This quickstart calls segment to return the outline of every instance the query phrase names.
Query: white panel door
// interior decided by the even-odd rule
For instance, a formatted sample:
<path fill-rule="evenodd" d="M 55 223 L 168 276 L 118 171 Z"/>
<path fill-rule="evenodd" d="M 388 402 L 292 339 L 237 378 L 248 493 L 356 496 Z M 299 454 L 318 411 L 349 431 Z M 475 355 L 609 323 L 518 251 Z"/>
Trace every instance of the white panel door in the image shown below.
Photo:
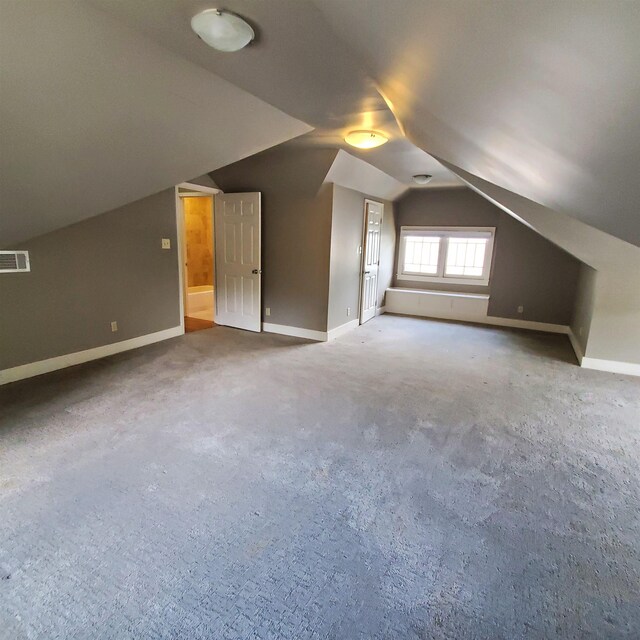
<path fill-rule="evenodd" d="M 363 271 L 361 281 L 361 294 L 360 325 L 375 317 L 377 305 L 378 276 L 380 257 L 380 248 L 383 214 L 383 205 L 379 202 L 365 201 L 363 261 Z"/>
<path fill-rule="evenodd" d="M 215 196 L 214 223 L 216 266 L 216 324 L 224 325 L 254 331 L 261 332 L 261 204 L 260 193 L 251 193 L 219 194 Z"/>

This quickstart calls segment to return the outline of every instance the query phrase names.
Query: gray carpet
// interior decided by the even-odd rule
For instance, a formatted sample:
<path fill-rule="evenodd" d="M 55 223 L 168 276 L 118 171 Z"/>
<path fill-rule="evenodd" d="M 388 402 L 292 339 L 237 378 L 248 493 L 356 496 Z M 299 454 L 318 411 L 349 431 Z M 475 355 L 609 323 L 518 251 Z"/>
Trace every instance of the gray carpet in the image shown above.
<path fill-rule="evenodd" d="M 640 619 L 640 379 L 578 369 L 566 337 L 383 316 L 331 343 L 317 344 L 291 338 L 216 328 L 0 389 L 0 636 L 4 639 L 296 639 L 639 638 Z"/>

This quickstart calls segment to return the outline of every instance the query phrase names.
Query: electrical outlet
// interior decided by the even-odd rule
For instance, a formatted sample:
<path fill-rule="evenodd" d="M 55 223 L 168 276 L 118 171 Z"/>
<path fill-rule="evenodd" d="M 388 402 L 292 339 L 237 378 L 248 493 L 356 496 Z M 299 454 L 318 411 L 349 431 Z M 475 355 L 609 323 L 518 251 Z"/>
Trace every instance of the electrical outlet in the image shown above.
<path fill-rule="evenodd" d="M 118 330 L 118 326 L 117 321 L 112 321 L 111 324 L 111 331 L 113 332 L 117 332 Z"/>
<path fill-rule="evenodd" d="M 270 316 L 271 312 L 271 311 L 270 307 L 266 307 L 265 310 L 265 314 L 266 316 Z"/>
<path fill-rule="evenodd" d="M 524 309 L 523 305 L 519 305 L 517 309 L 517 312 L 520 314 L 522 314 L 524 310 Z"/>
<path fill-rule="evenodd" d="M 170 249 L 171 247 L 171 242 L 169 238 L 163 238 L 161 243 L 162 249 Z"/>
<path fill-rule="evenodd" d="M 358 246 L 357 253 L 357 255 L 361 255 L 362 253 L 362 246 Z"/>
<path fill-rule="evenodd" d="M 350 316 L 351 314 L 351 308 L 349 307 L 347 307 L 347 316 Z"/>

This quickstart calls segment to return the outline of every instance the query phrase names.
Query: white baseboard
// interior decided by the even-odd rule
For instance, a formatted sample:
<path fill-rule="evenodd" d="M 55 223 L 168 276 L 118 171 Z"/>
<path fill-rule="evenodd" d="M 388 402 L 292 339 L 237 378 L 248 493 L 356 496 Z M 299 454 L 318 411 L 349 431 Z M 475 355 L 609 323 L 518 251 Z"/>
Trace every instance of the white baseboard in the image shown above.
<path fill-rule="evenodd" d="M 615 361 L 586 357 L 582 357 L 581 365 L 583 368 L 596 370 L 613 373 L 635 376 L 640 376 L 640 364 L 624 362 L 622 361 Z"/>
<path fill-rule="evenodd" d="M 432 297 L 420 296 L 424 292 L 404 290 L 401 294 L 395 293 L 399 290 L 387 290 L 389 312 L 407 314 L 421 317 L 472 322 L 482 324 L 546 332 L 567 335 L 581 367 L 613 373 L 640 376 L 640 364 L 585 357 L 579 342 L 569 326 L 556 324 L 490 316 L 484 312 L 479 301 L 477 309 L 469 308 L 464 309 L 456 308 L 458 300 L 454 294 L 438 293 L 431 293 Z M 450 308 L 441 302 L 450 295 L 452 299 Z M 474 304 L 472 300 L 469 304 Z"/>
<path fill-rule="evenodd" d="M 36 376 L 90 361 L 99 359 L 125 351 L 130 350 L 185 334 L 184 329 L 181 325 L 172 328 L 130 339 L 77 352 L 22 365 L 0 371 L 0 385 Z"/>
<path fill-rule="evenodd" d="M 597 370 L 605 372 L 636 376 L 640 376 L 640 364 L 621 361 L 615 361 L 586 357 L 583 352 L 580 344 L 572 330 L 570 328 L 568 335 L 572 346 L 579 363 L 582 368 Z"/>
<path fill-rule="evenodd" d="M 376 316 L 386 313 L 386 306 L 381 306 L 383 307 L 378 307 L 376 310 Z"/>
<path fill-rule="evenodd" d="M 507 318 L 489 316 L 485 318 L 477 321 L 478 322 L 497 326 L 501 326 L 553 333 L 565 334 L 569 334 L 570 330 L 570 326 L 556 324 Z"/>
<path fill-rule="evenodd" d="M 353 320 L 331 330 L 327 334 L 327 340 L 332 340 L 338 337 L 359 326 L 359 320 L 357 318 Z"/>
<path fill-rule="evenodd" d="M 359 326 L 359 321 L 357 318 L 326 332 L 306 329 L 304 328 L 268 323 L 263 323 L 262 328 L 264 332 L 274 333 L 284 335 L 295 337 L 304 338 L 316 341 L 324 342 L 332 340 Z"/>
<path fill-rule="evenodd" d="M 318 341 L 327 341 L 327 332 L 306 329 L 292 326 L 267 323 L 262 323 L 262 330 L 266 332 L 308 339 Z"/>

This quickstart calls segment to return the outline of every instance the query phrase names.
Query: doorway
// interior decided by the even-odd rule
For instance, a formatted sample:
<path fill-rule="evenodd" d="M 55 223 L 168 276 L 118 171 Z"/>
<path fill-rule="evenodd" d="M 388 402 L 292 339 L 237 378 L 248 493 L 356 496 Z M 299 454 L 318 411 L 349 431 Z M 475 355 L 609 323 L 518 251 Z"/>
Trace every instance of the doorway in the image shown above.
<path fill-rule="evenodd" d="M 261 298 L 262 280 L 261 257 L 261 194 L 256 192 L 223 194 L 219 189 L 181 182 L 176 188 L 176 209 L 178 233 L 178 255 L 181 315 L 185 332 L 195 331 L 220 325 L 261 332 Z"/>
<path fill-rule="evenodd" d="M 383 204 L 378 202 L 366 199 L 364 205 L 363 246 L 360 301 L 360 324 L 363 324 L 374 317 L 377 313 L 378 291 L 378 277 L 380 258 L 380 246 L 382 233 L 383 211 Z"/>
<path fill-rule="evenodd" d="M 181 204 L 182 222 L 183 300 L 185 333 L 214 327 L 215 314 L 215 256 L 214 233 L 214 194 L 193 190 L 188 187 L 179 187 L 178 193 Z"/>

